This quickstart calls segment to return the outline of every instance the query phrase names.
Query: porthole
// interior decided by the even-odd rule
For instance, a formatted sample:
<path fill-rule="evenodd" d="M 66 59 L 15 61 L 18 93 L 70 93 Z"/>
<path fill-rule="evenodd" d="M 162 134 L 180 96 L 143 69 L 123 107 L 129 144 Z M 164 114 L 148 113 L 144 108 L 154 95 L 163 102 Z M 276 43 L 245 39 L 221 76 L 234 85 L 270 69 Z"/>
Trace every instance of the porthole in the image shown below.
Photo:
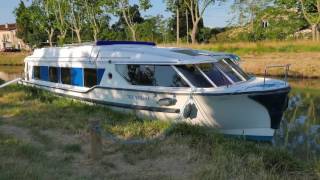
<path fill-rule="evenodd" d="M 108 78 L 111 79 L 112 79 L 112 73 L 108 73 Z"/>

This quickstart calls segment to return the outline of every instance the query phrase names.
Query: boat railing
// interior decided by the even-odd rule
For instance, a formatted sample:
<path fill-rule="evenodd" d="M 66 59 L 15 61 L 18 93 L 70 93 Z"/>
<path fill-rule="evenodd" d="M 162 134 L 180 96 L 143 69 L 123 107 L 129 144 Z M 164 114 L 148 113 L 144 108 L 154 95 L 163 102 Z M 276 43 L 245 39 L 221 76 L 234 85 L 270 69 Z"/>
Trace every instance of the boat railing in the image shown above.
<path fill-rule="evenodd" d="M 284 65 L 269 65 L 265 67 L 264 81 L 264 85 L 266 83 L 266 79 L 268 75 L 268 70 L 271 69 L 278 68 L 282 68 L 284 71 L 284 80 L 286 84 L 288 80 L 288 75 L 290 68 L 291 64 L 286 64 Z"/>

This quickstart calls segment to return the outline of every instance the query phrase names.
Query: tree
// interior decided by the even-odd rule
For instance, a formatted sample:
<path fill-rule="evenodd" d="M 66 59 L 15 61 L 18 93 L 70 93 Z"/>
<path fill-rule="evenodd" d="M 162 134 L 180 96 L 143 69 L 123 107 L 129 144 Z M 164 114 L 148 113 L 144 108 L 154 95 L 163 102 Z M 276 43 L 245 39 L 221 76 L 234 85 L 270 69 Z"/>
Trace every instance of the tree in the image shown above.
<path fill-rule="evenodd" d="M 14 12 L 16 16 L 17 30 L 17 36 L 22 39 L 25 43 L 27 43 L 32 46 L 38 46 L 45 41 L 46 37 L 45 39 L 46 34 L 44 30 L 41 26 L 39 28 L 39 24 L 42 24 L 44 20 L 43 16 L 43 12 L 39 7 L 34 4 L 27 8 L 22 0 L 19 5 L 15 10 Z"/>
<path fill-rule="evenodd" d="M 75 32 L 77 37 L 78 43 L 81 43 L 81 31 L 84 25 L 85 21 L 84 15 L 85 10 L 84 6 L 85 7 L 82 0 L 67 0 L 68 5 L 66 6 L 70 7 L 70 13 L 68 13 L 68 18 L 70 29 L 74 32 Z"/>
<path fill-rule="evenodd" d="M 84 0 L 84 4 L 85 18 L 88 25 L 91 29 L 93 34 L 93 37 L 94 41 L 97 41 L 99 37 L 100 33 L 106 29 L 108 29 L 108 26 L 110 18 L 107 13 L 109 8 L 104 2 L 103 0 Z M 104 29 L 102 30 L 101 31 L 101 27 L 104 27 Z"/>
<path fill-rule="evenodd" d="M 179 44 L 180 40 L 180 15 L 181 11 L 180 10 L 183 6 L 182 7 L 183 3 L 180 3 L 184 0 L 166 0 L 167 8 L 169 11 L 174 12 L 175 16 L 176 24 L 175 22 L 176 32 L 176 43 Z"/>
<path fill-rule="evenodd" d="M 55 25 L 59 32 L 58 38 L 59 42 L 60 45 L 64 44 L 68 29 L 68 25 L 67 16 L 70 11 L 70 7 L 67 0 L 49 0 L 52 6 L 52 10 L 55 18 Z"/>
<path fill-rule="evenodd" d="M 35 22 L 36 23 L 38 28 L 46 32 L 47 33 L 48 39 L 47 39 L 50 46 L 51 48 L 53 44 L 53 37 L 56 29 L 55 28 L 55 18 L 53 12 L 53 1 L 51 0 L 34 0 L 33 2 L 33 6 L 37 7 L 41 13 L 39 13 L 34 16 L 33 17 L 33 22 Z"/>
<path fill-rule="evenodd" d="M 311 27 L 312 29 L 312 38 L 314 41 L 318 41 L 320 40 L 319 27 L 318 27 L 320 23 L 320 0 L 299 0 L 301 4 L 302 7 L 301 7 L 304 17 Z"/>
<path fill-rule="evenodd" d="M 111 0 L 106 2 L 108 3 L 106 4 L 110 5 L 111 9 L 111 11 L 117 15 L 119 15 L 124 19 L 126 24 L 130 31 L 131 32 L 132 40 L 136 41 L 137 39 L 136 32 L 137 28 L 137 24 L 134 20 L 135 15 L 137 12 L 132 10 L 129 0 Z M 144 11 L 150 8 L 151 6 L 149 0 L 139 0 L 139 9 Z"/>
<path fill-rule="evenodd" d="M 217 0 L 183 0 L 191 15 L 192 25 L 193 25 L 191 33 L 191 37 L 192 43 L 193 44 L 197 43 L 196 34 L 197 36 L 199 23 L 203 17 L 204 14 L 207 8 L 211 5 L 215 4 Z"/>
<path fill-rule="evenodd" d="M 250 23 L 250 29 L 252 33 L 254 30 L 254 22 L 257 15 L 259 13 L 265 9 L 270 5 L 272 4 L 274 0 L 235 0 L 233 5 L 231 7 L 232 12 L 234 13 L 238 21 L 239 26 L 243 26 L 249 23 Z"/>

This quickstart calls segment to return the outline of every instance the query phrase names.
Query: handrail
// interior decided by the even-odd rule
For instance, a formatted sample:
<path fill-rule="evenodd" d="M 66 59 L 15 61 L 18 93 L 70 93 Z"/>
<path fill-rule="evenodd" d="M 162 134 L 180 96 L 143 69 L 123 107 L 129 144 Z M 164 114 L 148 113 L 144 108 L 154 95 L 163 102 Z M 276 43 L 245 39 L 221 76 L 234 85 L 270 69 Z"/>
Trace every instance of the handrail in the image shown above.
<path fill-rule="evenodd" d="M 269 65 L 265 67 L 264 82 L 265 85 L 267 74 L 268 76 L 268 70 L 272 68 L 283 68 L 285 72 L 284 76 L 285 74 L 285 83 L 287 83 L 288 75 L 288 73 L 290 69 L 291 64 L 286 64 L 284 65 Z"/>
<path fill-rule="evenodd" d="M 12 84 L 20 81 L 21 80 L 23 80 L 21 78 L 17 78 L 17 79 L 12 80 L 1 85 L 0 84 L 0 89 Z"/>

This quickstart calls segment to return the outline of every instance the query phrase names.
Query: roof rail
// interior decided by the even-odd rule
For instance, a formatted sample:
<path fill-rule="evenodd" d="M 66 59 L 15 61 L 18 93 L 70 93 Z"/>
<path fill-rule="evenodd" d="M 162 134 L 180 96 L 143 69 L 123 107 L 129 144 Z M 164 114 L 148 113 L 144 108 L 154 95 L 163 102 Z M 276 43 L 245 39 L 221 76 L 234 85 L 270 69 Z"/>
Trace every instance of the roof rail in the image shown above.
<path fill-rule="evenodd" d="M 152 42 L 148 42 L 136 41 L 110 41 L 106 40 L 108 41 L 97 41 L 96 44 L 97 46 L 110 45 L 143 45 L 152 46 L 156 46 L 156 44 Z"/>
<path fill-rule="evenodd" d="M 61 47 L 72 47 L 77 46 L 90 45 L 94 45 L 94 42 L 85 42 L 81 43 L 75 43 L 69 44 L 65 44 Z"/>

